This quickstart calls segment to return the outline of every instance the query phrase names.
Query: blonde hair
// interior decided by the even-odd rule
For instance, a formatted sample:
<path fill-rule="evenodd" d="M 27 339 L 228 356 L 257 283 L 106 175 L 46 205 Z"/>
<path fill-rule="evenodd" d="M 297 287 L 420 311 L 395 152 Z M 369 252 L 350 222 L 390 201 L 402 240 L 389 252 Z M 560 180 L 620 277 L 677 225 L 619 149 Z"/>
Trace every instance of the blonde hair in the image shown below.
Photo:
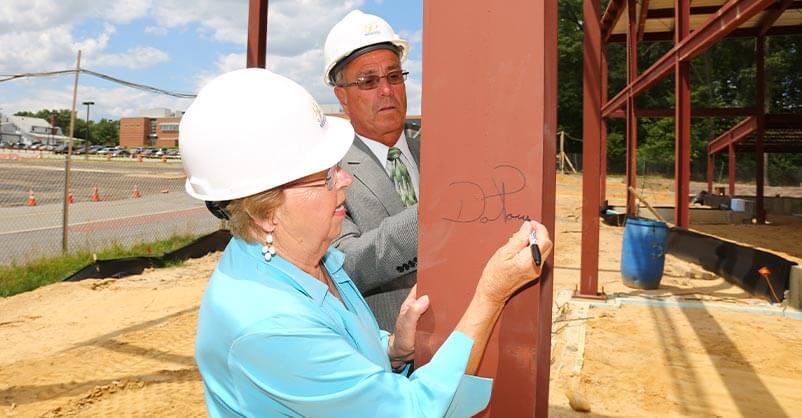
<path fill-rule="evenodd" d="M 283 203 L 284 199 L 283 187 L 277 187 L 272 189 L 253 195 L 231 201 L 225 208 L 229 216 L 229 227 L 233 236 L 240 238 L 250 243 L 264 243 L 265 239 L 265 232 L 256 222 L 266 219 Z"/>

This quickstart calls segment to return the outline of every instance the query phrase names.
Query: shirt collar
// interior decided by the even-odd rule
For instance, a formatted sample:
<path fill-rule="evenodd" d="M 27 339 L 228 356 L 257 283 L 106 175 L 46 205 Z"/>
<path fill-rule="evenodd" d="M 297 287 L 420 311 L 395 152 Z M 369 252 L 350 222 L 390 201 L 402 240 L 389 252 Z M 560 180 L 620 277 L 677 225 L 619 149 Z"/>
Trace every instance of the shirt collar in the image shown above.
<path fill-rule="evenodd" d="M 387 165 L 387 158 L 390 147 L 382 143 L 358 134 L 355 135 L 367 146 L 383 167 Z M 394 147 L 398 148 L 403 154 L 409 158 L 411 158 L 411 152 L 408 146 L 404 131 L 402 129 L 402 132 Z"/>
<path fill-rule="evenodd" d="M 243 240 L 235 238 L 242 249 L 250 255 L 259 259 L 260 265 L 264 266 L 269 275 L 279 277 L 317 302 L 322 304 L 325 296 L 329 291 L 328 286 L 313 277 L 279 255 L 274 255 L 269 263 L 265 260 L 261 252 L 262 245 L 255 243 L 249 243 Z M 330 246 L 322 259 L 323 264 L 332 279 L 338 283 L 348 281 L 347 275 L 343 274 L 344 253 Z"/>

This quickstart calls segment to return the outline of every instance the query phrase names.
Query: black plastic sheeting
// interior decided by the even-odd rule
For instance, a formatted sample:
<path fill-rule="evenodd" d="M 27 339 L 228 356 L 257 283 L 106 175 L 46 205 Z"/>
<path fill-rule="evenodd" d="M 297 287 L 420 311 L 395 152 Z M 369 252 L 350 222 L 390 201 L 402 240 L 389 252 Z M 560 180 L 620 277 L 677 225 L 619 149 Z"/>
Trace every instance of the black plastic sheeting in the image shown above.
<path fill-rule="evenodd" d="M 667 246 L 667 252 L 683 260 L 694 263 L 753 294 L 767 299 L 772 302 L 780 302 L 784 297 L 785 291 L 788 287 L 791 268 L 796 263 L 767 252 L 721 240 L 714 237 L 675 227 L 669 230 Z M 765 266 L 770 272 L 768 278 L 777 296 L 776 299 L 769 287 L 767 280 L 757 271 Z"/>
<path fill-rule="evenodd" d="M 107 260 L 100 260 L 88 265 L 79 271 L 68 277 L 63 281 L 78 281 L 93 278 L 121 278 L 126 276 L 140 274 L 147 268 L 162 267 L 171 262 L 186 260 L 192 258 L 200 258 L 212 252 L 224 250 L 231 237 L 230 231 L 225 230 L 219 230 L 200 238 L 185 246 L 159 257 L 135 257 Z"/>

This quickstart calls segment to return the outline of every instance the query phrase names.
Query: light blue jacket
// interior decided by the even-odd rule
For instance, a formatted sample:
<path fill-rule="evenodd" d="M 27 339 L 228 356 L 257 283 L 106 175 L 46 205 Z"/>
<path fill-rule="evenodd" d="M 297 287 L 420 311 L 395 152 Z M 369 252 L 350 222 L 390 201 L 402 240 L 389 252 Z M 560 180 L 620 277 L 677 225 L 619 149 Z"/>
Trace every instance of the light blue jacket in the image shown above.
<path fill-rule="evenodd" d="M 344 255 L 336 249 L 330 248 L 322 260 L 342 298 L 343 304 L 328 291 L 328 287 L 279 256 L 268 263 L 262 257 L 259 246 L 234 238 L 229 244 L 209 282 L 200 309 L 196 347 L 196 358 L 203 380 L 207 407 L 212 417 L 382 417 L 469 417 L 483 410 L 489 401 L 492 380 L 463 374 L 474 341 L 459 332 L 453 332 L 427 365 L 417 368 L 410 377 L 392 372 L 387 354 L 388 334 L 380 330 L 366 303 L 342 268 Z"/>

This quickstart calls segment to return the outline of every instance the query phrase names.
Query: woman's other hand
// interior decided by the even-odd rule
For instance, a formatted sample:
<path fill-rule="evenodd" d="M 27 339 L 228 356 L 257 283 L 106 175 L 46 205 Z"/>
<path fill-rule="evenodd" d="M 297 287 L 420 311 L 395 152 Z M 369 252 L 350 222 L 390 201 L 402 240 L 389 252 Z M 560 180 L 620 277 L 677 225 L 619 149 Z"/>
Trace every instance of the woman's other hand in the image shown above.
<path fill-rule="evenodd" d="M 393 368 L 397 369 L 413 359 L 415 348 L 415 336 L 418 319 L 429 308 L 429 299 L 427 295 L 422 296 L 418 299 L 415 284 L 411 290 L 407 297 L 401 306 L 399 315 L 396 322 L 395 332 L 389 337 L 388 354 Z"/>
<path fill-rule="evenodd" d="M 536 266 L 534 262 L 529 244 L 529 233 L 534 230 L 536 234 L 543 262 L 549 257 L 553 246 L 548 230 L 541 224 L 535 221 L 529 221 L 523 223 L 519 230 L 515 232 L 505 245 L 498 249 L 487 263 L 477 286 L 477 295 L 495 303 L 503 304 L 520 288 L 540 276 L 543 264 Z"/>

